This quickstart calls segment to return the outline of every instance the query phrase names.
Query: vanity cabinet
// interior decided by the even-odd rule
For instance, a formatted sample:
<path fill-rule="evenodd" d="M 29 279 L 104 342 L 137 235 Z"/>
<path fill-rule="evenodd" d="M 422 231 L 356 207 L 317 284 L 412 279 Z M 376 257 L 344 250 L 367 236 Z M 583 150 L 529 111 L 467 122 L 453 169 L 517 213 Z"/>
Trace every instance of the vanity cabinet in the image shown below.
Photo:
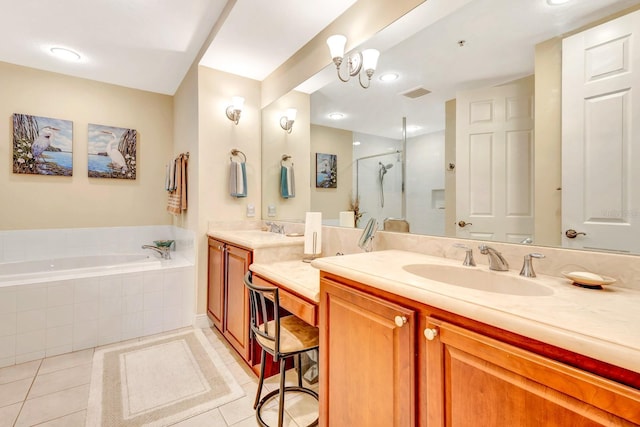
<path fill-rule="evenodd" d="M 244 284 L 243 279 L 252 261 L 252 251 L 229 243 L 209 238 L 208 261 L 208 282 L 207 313 L 214 325 L 223 335 L 235 349 L 248 363 L 251 359 L 251 346 L 249 330 L 249 294 Z"/>
<path fill-rule="evenodd" d="M 415 421 L 415 350 L 416 346 L 415 329 L 416 315 L 414 310 L 353 289 L 328 279 L 321 279 L 320 350 L 320 426 L 413 426 Z"/>
<path fill-rule="evenodd" d="M 640 395 L 638 391 L 553 360 L 440 320 L 426 317 L 423 341 L 426 347 L 424 360 L 418 363 L 424 364 L 425 398 L 421 403 L 425 412 L 428 426 L 475 426 L 481 419 L 484 426 L 628 426 L 640 424 Z"/>
<path fill-rule="evenodd" d="M 321 272 L 320 353 L 320 425 L 399 426 L 441 427 L 450 426 L 635 426 L 640 425 L 640 392 L 637 374 L 431 306 L 326 272 Z"/>

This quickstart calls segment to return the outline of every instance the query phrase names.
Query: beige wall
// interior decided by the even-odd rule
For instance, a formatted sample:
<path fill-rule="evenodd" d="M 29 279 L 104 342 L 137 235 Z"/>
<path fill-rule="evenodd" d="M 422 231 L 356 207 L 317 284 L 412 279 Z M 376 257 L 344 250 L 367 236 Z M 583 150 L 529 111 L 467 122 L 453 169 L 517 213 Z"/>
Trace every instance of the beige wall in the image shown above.
<path fill-rule="evenodd" d="M 456 169 L 449 170 L 449 163 L 456 165 L 456 98 L 445 102 L 445 166 L 444 164 L 445 175 L 445 236 L 456 236 L 456 231 L 457 214 L 456 211 Z"/>
<path fill-rule="evenodd" d="M 253 204 L 256 210 L 256 218 L 259 219 L 261 202 L 261 141 L 260 82 L 200 66 L 198 70 L 198 187 L 198 225 L 196 230 L 198 291 L 197 300 L 197 313 L 202 314 L 206 312 L 207 258 L 207 238 L 208 221 L 218 221 L 247 219 L 246 208 L 248 204 Z M 230 151 L 235 148 L 241 150 L 247 157 L 247 197 L 237 199 L 229 196 L 228 185 Z M 229 120 L 224 112 L 231 102 L 231 98 L 235 95 L 245 97 L 245 103 L 238 126 Z"/>
<path fill-rule="evenodd" d="M 173 151 L 175 155 L 184 152 L 190 152 L 188 172 L 188 209 L 181 215 L 172 217 L 174 225 L 197 231 L 197 215 L 199 203 L 199 167 L 198 98 L 198 66 L 194 65 L 189 69 L 174 96 L 173 121 L 174 119 Z"/>
<path fill-rule="evenodd" d="M 304 219 L 305 213 L 310 210 L 310 198 L 311 178 L 308 159 L 310 158 L 310 95 L 293 91 L 262 109 L 262 218 L 274 220 L 289 220 Z M 294 163 L 296 193 L 294 198 L 285 199 L 280 196 L 280 174 L 281 160 L 284 153 L 293 157 L 286 164 Z M 297 117 L 290 134 L 283 130 L 280 125 L 280 119 L 288 108 L 297 108 Z M 276 216 L 268 218 L 267 211 L 268 204 L 276 207 Z"/>
<path fill-rule="evenodd" d="M 4 63 L 0 63 L 0 158 L 0 198 L 2 205 L 0 212 L 0 229 L 23 229 L 171 224 L 171 215 L 166 212 L 167 193 L 164 189 L 165 165 L 172 156 L 173 134 L 172 97 Z M 12 169 L 12 113 L 21 113 L 73 121 L 73 177 L 14 174 Z M 137 129 L 138 133 L 138 174 L 136 180 L 87 178 L 87 132 L 89 123 Z"/>
<path fill-rule="evenodd" d="M 353 182 L 353 132 L 323 126 L 311 125 L 311 145 L 310 168 L 312 175 L 311 202 L 311 210 L 323 212 L 323 219 L 339 219 L 339 212 L 350 210 Z M 338 169 L 336 189 L 315 188 L 315 157 L 316 153 L 336 154 Z"/>
<path fill-rule="evenodd" d="M 561 68 L 562 42 L 560 38 L 555 38 L 539 44 L 535 48 L 535 116 L 534 175 L 534 235 L 536 244 L 555 246 L 561 244 L 561 202 L 562 192 L 558 189 L 562 186 L 561 167 Z"/>

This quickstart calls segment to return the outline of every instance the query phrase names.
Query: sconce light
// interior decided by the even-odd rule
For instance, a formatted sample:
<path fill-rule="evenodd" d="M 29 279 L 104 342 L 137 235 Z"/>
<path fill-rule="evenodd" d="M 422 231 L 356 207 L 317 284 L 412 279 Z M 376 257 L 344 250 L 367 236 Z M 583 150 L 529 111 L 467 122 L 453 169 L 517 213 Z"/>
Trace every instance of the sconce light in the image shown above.
<path fill-rule="evenodd" d="M 244 103 L 244 97 L 234 96 L 232 99 L 232 105 L 228 106 L 226 112 L 227 117 L 231 120 L 237 125 L 239 121 L 241 113 Z"/>
<path fill-rule="evenodd" d="M 350 77 L 358 75 L 358 79 L 361 86 L 365 89 L 369 87 L 371 79 L 375 71 L 380 53 L 377 49 L 366 49 L 361 53 L 357 51 L 347 57 L 347 77 L 343 78 L 340 72 L 340 67 L 344 60 L 344 50 L 346 43 L 346 37 L 342 35 L 333 35 L 326 40 L 329 47 L 331 56 L 333 61 L 336 66 L 338 76 L 341 81 L 345 82 L 349 81 Z M 366 87 L 362 80 L 361 70 L 363 70 L 368 79 Z"/>
<path fill-rule="evenodd" d="M 297 113 L 296 109 L 291 108 L 287 110 L 286 115 L 281 117 L 280 122 L 280 126 L 286 131 L 290 134 L 292 130 L 292 126 L 296 118 Z"/>

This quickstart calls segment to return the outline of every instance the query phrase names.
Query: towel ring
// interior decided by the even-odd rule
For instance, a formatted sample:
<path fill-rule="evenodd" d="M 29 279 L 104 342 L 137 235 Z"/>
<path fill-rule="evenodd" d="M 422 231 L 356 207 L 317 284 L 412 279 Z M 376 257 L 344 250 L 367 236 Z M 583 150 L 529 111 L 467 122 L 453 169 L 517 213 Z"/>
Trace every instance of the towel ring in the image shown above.
<path fill-rule="evenodd" d="M 231 156 L 242 156 L 243 160 L 243 162 L 246 162 L 246 155 L 241 151 L 237 149 L 232 149 L 231 152 Z M 233 157 L 230 157 L 230 161 L 232 158 Z"/>
<path fill-rule="evenodd" d="M 292 159 L 292 156 L 285 154 L 283 154 L 282 157 L 281 162 L 281 166 L 284 166 L 284 162 L 285 162 L 290 159 Z M 293 167 L 293 160 L 291 163 Z"/>

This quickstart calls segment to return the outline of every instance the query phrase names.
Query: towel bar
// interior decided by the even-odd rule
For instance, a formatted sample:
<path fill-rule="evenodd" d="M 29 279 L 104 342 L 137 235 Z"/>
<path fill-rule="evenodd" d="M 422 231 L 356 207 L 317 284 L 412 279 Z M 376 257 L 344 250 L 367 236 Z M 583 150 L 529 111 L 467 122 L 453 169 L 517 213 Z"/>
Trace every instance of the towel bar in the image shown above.
<path fill-rule="evenodd" d="M 231 156 L 236 156 L 240 156 L 243 158 L 243 162 L 246 162 L 246 156 L 243 152 L 235 148 L 231 150 Z M 231 157 L 230 156 L 230 161 L 231 159 Z"/>

